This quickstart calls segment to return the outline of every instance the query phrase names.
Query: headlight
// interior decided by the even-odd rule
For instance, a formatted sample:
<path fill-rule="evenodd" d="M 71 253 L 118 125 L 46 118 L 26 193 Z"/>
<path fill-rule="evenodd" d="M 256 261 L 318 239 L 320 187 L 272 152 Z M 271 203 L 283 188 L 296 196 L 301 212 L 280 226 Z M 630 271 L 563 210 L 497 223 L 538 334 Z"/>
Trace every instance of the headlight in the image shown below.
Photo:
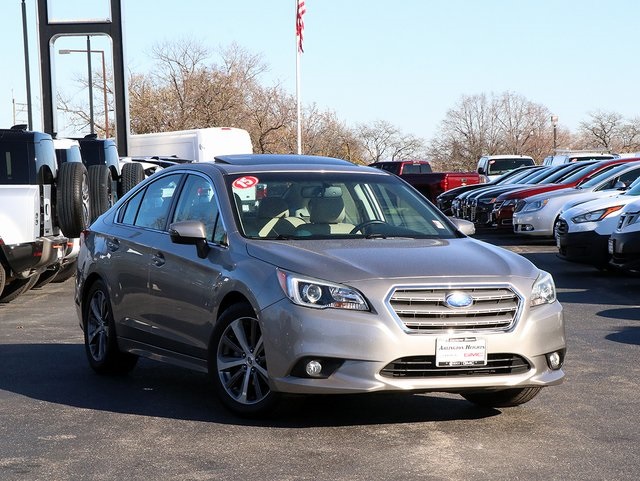
<path fill-rule="evenodd" d="M 552 276 L 547 272 L 541 271 L 533 286 L 530 306 L 535 306 L 543 304 L 550 304 L 556 300 L 556 294 L 555 285 Z"/>
<path fill-rule="evenodd" d="M 633 212 L 626 212 L 627 218 L 627 226 L 633 225 L 634 224 L 640 221 L 640 211 L 637 211 Z"/>
<path fill-rule="evenodd" d="M 518 200 L 516 199 L 508 199 L 503 202 L 502 207 L 513 206 L 517 203 Z"/>
<path fill-rule="evenodd" d="M 572 218 L 572 221 L 576 223 L 595 222 L 602 220 L 610 214 L 619 210 L 624 206 L 621 205 L 600 209 L 583 214 Z"/>
<path fill-rule="evenodd" d="M 532 212 L 540 210 L 545 206 L 546 206 L 549 200 L 550 199 L 546 199 L 544 200 L 540 200 L 526 203 L 521 212 Z"/>
<path fill-rule="evenodd" d="M 369 311 L 369 307 L 361 294 L 354 289 L 341 285 L 322 280 L 300 276 L 289 272 L 278 269 L 277 272 L 279 283 L 285 294 L 293 303 L 307 307 L 324 309 L 325 308 L 332 308 L 365 311 Z"/>

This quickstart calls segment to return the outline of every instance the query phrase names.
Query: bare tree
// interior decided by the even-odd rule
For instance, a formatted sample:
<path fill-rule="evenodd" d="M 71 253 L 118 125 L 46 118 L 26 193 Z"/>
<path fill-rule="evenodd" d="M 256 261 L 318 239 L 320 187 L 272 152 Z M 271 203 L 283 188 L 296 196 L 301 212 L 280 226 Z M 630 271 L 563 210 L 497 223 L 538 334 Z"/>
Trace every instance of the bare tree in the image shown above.
<path fill-rule="evenodd" d="M 459 170 L 473 170 L 479 158 L 483 155 L 512 154 L 530 155 L 536 159 L 540 159 L 552 151 L 552 130 L 550 111 L 542 105 L 529 101 L 522 96 L 511 92 L 505 92 L 497 96 L 481 94 L 470 96 L 463 96 L 457 105 L 448 111 L 445 119 L 441 122 L 437 136 L 431 142 L 431 158 L 438 167 Z"/>
<path fill-rule="evenodd" d="M 365 156 L 364 161 L 368 163 L 384 160 L 396 160 L 413 159 L 426 156 L 424 140 L 410 134 L 404 134 L 398 128 L 387 121 L 382 120 L 378 120 L 371 124 L 359 124 L 355 132 L 361 141 Z"/>
<path fill-rule="evenodd" d="M 607 112 L 598 110 L 589 114 L 590 119 L 580 123 L 579 130 L 585 142 L 591 147 L 603 148 L 609 150 L 616 150 L 620 148 L 621 130 L 623 126 L 623 116 L 615 112 Z"/>

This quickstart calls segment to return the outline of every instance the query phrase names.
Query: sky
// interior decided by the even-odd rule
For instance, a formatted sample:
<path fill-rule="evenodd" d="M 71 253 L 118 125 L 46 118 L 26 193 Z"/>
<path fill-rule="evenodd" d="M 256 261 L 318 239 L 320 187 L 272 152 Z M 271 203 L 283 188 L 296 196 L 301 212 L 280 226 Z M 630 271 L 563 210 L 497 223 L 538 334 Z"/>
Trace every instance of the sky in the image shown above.
<path fill-rule="evenodd" d="M 639 75 L 637 22 L 640 17 L 640 2 L 634 0 L 417 0 L 306 0 L 304 47 L 300 67 L 301 100 L 304 105 L 315 104 L 320 108 L 333 111 L 348 127 L 384 119 L 405 133 L 431 140 L 449 109 L 454 108 L 464 95 L 511 92 L 545 106 L 559 118 L 559 126 L 574 130 L 594 111 L 612 111 L 631 119 L 640 115 L 637 81 Z M 125 47 L 129 71 L 146 73 L 152 69 L 151 50 L 155 44 L 190 39 L 214 49 L 236 44 L 252 54 L 258 54 L 270 69 L 260 79 L 265 86 L 280 82 L 288 92 L 295 94 L 295 0 L 179 0 L 122 0 L 125 20 Z M 13 125 L 13 106 L 26 103 L 21 0 L 0 0 L 0 103 L 0 128 Z M 40 100 L 36 36 L 36 0 L 26 0 L 33 99 L 36 106 Z M 50 0 L 50 10 L 64 18 L 68 10 L 98 16 L 107 11 L 108 0 L 94 0 L 95 8 L 85 0 Z M 59 55 L 59 67 L 70 61 L 76 66 L 76 76 L 87 75 L 83 55 Z M 70 88 L 68 75 L 57 74 L 57 86 Z M 34 112 L 34 129 L 42 128 L 40 112 Z M 27 119 L 18 107 L 17 121 Z M 99 58 L 95 58 L 94 68 L 99 68 Z"/>

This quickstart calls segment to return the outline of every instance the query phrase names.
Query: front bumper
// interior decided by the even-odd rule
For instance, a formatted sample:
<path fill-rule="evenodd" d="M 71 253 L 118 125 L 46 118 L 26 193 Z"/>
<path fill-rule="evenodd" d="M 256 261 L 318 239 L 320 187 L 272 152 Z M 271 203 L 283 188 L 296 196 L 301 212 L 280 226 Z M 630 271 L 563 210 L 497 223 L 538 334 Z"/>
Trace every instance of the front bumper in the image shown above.
<path fill-rule="evenodd" d="M 491 213 L 491 217 L 490 221 L 493 226 L 499 229 L 512 229 L 513 222 L 513 218 L 514 206 L 506 206 L 502 205 L 499 209 L 494 209 Z"/>
<path fill-rule="evenodd" d="M 53 237 L 41 237 L 32 242 L 23 243 L 8 245 L 1 244 L 0 247 L 9 266 L 14 275 L 19 278 L 28 277 L 37 271 L 41 271 L 52 265 L 61 261 L 66 252 L 68 239 L 63 236 L 57 236 Z"/>
<path fill-rule="evenodd" d="M 608 250 L 608 235 L 601 235 L 594 231 L 568 232 L 561 228 L 556 230 L 556 241 L 559 252 L 559 257 L 565 260 L 578 263 L 582 263 L 597 266 L 604 266 L 609 263 L 610 257 Z"/>
<path fill-rule="evenodd" d="M 565 350 L 565 336 L 562 308 L 558 302 L 531 309 L 525 306 L 519 320 L 510 331 L 490 331 L 442 333 L 407 333 L 389 311 L 367 312 L 310 309 L 291 304 L 287 299 L 266 308 L 260 315 L 266 349 L 268 368 L 274 390 L 291 393 L 359 393 L 379 391 L 435 391 L 458 392 L 471 389 L 496 389 L 554 385 L 563 381 L 563 369 L 551 370 L 546 362 L 546 354 Z M 443 368 L 409 370 L 399 376 L 391 373 L 398 364 L 414 359 L 421 365 L 436 356 L 436 341 L 438 337 L 453 338 L 461 337 L 485 339 L 488 357 L 500 354 L 522 359 L 526 367 L 515 372 L 496 372 L 491 370 L 474 373 L 465 372 L 461 369 Z M 312 378 L 299 375 L 295 368 L 302 359 L 317 359 L 335 360 L 338 367 L 327 378 Z M 437 370 L 448 370 L 446 376 Z"/>
<path fill-rule="evenodd" d="M 608 244 L 609 252 L 612 256 L 611 263 L 615 266 L 623 270 L 636 271 L 640 270 L 640 231 L 635 232 L 619 233 L 613 233 L 609 239 Z"/>
<path fill-rule="evenodd" d="M 514 233 L 531 236 L 544 237 L 554 237 L 553 221 L 543 217 L 540 213 L 541 211 L 531 213 L 523 213 L 517 212 L 513 214 L 512 223 Z"/>

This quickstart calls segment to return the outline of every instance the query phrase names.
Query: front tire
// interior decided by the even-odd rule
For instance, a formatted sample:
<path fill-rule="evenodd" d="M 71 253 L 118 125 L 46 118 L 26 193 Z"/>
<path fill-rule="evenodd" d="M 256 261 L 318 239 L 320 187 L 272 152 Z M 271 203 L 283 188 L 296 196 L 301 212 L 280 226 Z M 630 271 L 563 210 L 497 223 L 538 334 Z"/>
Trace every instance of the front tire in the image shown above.
<path fill-rule="evenodd" d="M 485 407 L 492 407 L 497 408 L 518 406 L 531 400 L 543 389 L 539 387 L 530 387 L 528 388 L 521 388 L 507 389 L 498 391 L 476 392 L 463 393 L 462 396 L 469 401 L 475 404 Z"/>
<path fill-rule="evenodd" d="M 225 310 L 218 320 L 213 336 L 210 351 L 209 371 L 218 397 L 230 410 L 242 415 L 260 415 L 269 412 L 277 402 L 279 395 L 270 388 L 263 334 L 253 309 L 248 304 L 237 304 Z"/>
<path fill-rule="evenodd" d="M 84 331 L 85 350 L 91 368 L 99 374 L 124 374 L 132 370 L 136 365 L 138 357 L 129 353 L 121 352 L 117 344 L 115 325 L 108 292 L 105 284 L 101 281 L 97 281 L 90 288 L 83 306 L 82 314 Z"/>

